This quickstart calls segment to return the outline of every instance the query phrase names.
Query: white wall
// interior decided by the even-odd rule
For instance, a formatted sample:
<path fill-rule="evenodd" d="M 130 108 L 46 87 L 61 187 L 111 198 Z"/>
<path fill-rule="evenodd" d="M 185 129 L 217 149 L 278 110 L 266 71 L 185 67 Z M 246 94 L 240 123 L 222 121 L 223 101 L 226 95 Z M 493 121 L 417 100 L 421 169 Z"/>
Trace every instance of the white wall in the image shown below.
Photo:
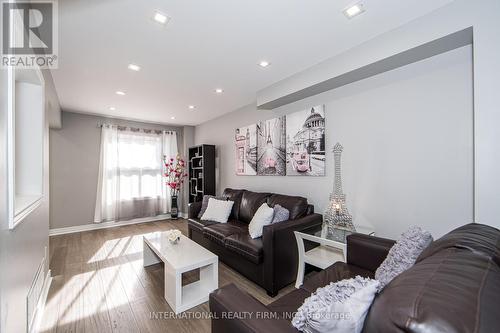
<path fill-rule="evenodd" d="M 62 117 L 61 113 L 62 113 L 58 96 L 55 87 L 52 76 L 50 71 L 44 71 L 44 75 L 46 91 L 46 115 L 48 119 L 49 127 L 52 128 L 61 128 L 62 124 Z"/>
<path fill-rule="evenodd" d="M 475 174 L 474 185 L 475 202 L 474 217 L 475 222 L 492 225 L 500 229 L 500 190 L 500 150 L 498 146 L 500 139 L 500 113 L 498 109 L 498 91 L 500 72 L 500 17 L 500 0 L 456 0 L 450 4 L 358 46 L 258 92 L 257 100 L 262 103 L 284 96 L 314 84 L 366 65 L 469 27 L 473 27 L 474 43 L 474 129 L 475 147 L 474 170 Z"/>
<path fill-rule="evenodd" d="M 196 127 L 194 142 L 218 145 L 218 192 L 222 191 L 226 186 L 261 191 L 268 191 L 306 196 L 319 213 L 324 211 L 333 187 L 333 155 L 330 150 L 338 140 L 344 145 L 343 162 L 344 188 L 355 223 L 374 227 L 379 235 L 396 238 L 406 227 L 416 224 L 423 226 L 439 237 L 452 228 L 472 221 L 473 185 L 473 144 L 472 49 L 468 46 L 306 99 L 271 111 L 257 111 L 255 105 L 248 106 Z M 319 103 L 326 104 L 327 177 L 275 177 L 235 176 L 233 136 L 235 128 L 280 115 L 294 112 Z"/>

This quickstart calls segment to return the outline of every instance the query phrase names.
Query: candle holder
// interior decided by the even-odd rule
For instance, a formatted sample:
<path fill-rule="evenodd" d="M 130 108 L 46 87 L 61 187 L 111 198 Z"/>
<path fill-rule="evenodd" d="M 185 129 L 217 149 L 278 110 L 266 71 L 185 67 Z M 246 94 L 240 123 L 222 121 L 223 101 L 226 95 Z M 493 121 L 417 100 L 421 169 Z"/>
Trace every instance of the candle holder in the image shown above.
<path fill-rule="evenodd" d="M 179 230 L 175 229 L 174 230 L 170 230 L 168 233 L 168 239 L 170 243 L 174 245 L 178 244 L 181 238 L 182 233 Z"/>

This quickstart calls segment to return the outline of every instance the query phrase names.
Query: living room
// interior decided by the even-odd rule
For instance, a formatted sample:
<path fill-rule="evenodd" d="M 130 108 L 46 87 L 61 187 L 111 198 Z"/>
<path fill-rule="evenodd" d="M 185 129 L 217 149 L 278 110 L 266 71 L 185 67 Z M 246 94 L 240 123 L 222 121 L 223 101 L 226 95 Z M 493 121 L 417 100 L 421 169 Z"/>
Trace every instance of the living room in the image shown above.
<path fill-rule="evenodd" d="M 374 1 L 289 2 L 285 0 L 248 2 L 123 1 L 43 0 L 2 2 L 2 36 L 0 141 L 1 145 L 0 332 L 495 332 L 499 331 L 500 240 L 499 199 L 500 136 L 496 86 L 500 72 L 500 3 L 494 0 Z"/>

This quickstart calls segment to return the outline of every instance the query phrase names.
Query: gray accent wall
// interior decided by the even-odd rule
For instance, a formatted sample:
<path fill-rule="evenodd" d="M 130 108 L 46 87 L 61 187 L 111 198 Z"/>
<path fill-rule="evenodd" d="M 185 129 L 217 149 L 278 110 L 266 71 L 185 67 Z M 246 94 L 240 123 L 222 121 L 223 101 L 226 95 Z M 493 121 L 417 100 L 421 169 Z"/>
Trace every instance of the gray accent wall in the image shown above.
<path fill-rule="evenodd" d="M 329 195 L 333 188 L 333 155 L 330 150 L 337 141 L 344 145 L 343 162 L 343 182 L 349 208 L 356 224 L 373 227 L 379 236 L 396 237 L 410 225 L 421 225 L 438 237 L 455 227 L 473 221 L 473 148 L 472 47 L 466 46 L 461 48 L 308 98 L 270 111 L 256 109 L 256 105 L 250 105 L 196 127 L 195 144 L 217 144 L 218 193 L 228 187 L 305 196 L 315 205 L 316 211 L 322 213 L 327 205 Z M 327 177 L 285 176 L 235 176 L 234 128 L 300 110 L 319 104 L 326 104 L 326 117 Z"/>
<path fill-rule="evenodd" d="M 178 127 L 146 123 L 67 112 L 62 112 L 62 128 L 50 130 L 51 194 L 50 225 L 51 229 L 93 224 L 94 216 L 100 154 L 100 142 L 101 130 L 97 125 L 104 122 L 119 125 L 155 129 L 172 130 L 177 132 L 178 148 L 182 155 L 184 150 L 184 127 Z M 181 204 L 185 206 L 185 199 Z M 185 207 L 181 211 L 186 211 Z"/>

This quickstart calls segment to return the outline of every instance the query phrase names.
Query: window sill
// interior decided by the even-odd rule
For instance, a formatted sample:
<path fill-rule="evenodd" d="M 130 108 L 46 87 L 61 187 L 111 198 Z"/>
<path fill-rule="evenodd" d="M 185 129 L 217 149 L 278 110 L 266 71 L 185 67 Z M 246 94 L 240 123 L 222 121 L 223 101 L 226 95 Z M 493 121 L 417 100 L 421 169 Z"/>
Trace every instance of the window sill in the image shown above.
<path fill-rule="evenodd" d="M 42 201 L 42 196 L 31 196 L 25 195 L 27 196 L 15 196 L 15 210 L 13 220 L 10 229 L 14 229 L 18 225 L 27 217 L 41 205 Z"/>

